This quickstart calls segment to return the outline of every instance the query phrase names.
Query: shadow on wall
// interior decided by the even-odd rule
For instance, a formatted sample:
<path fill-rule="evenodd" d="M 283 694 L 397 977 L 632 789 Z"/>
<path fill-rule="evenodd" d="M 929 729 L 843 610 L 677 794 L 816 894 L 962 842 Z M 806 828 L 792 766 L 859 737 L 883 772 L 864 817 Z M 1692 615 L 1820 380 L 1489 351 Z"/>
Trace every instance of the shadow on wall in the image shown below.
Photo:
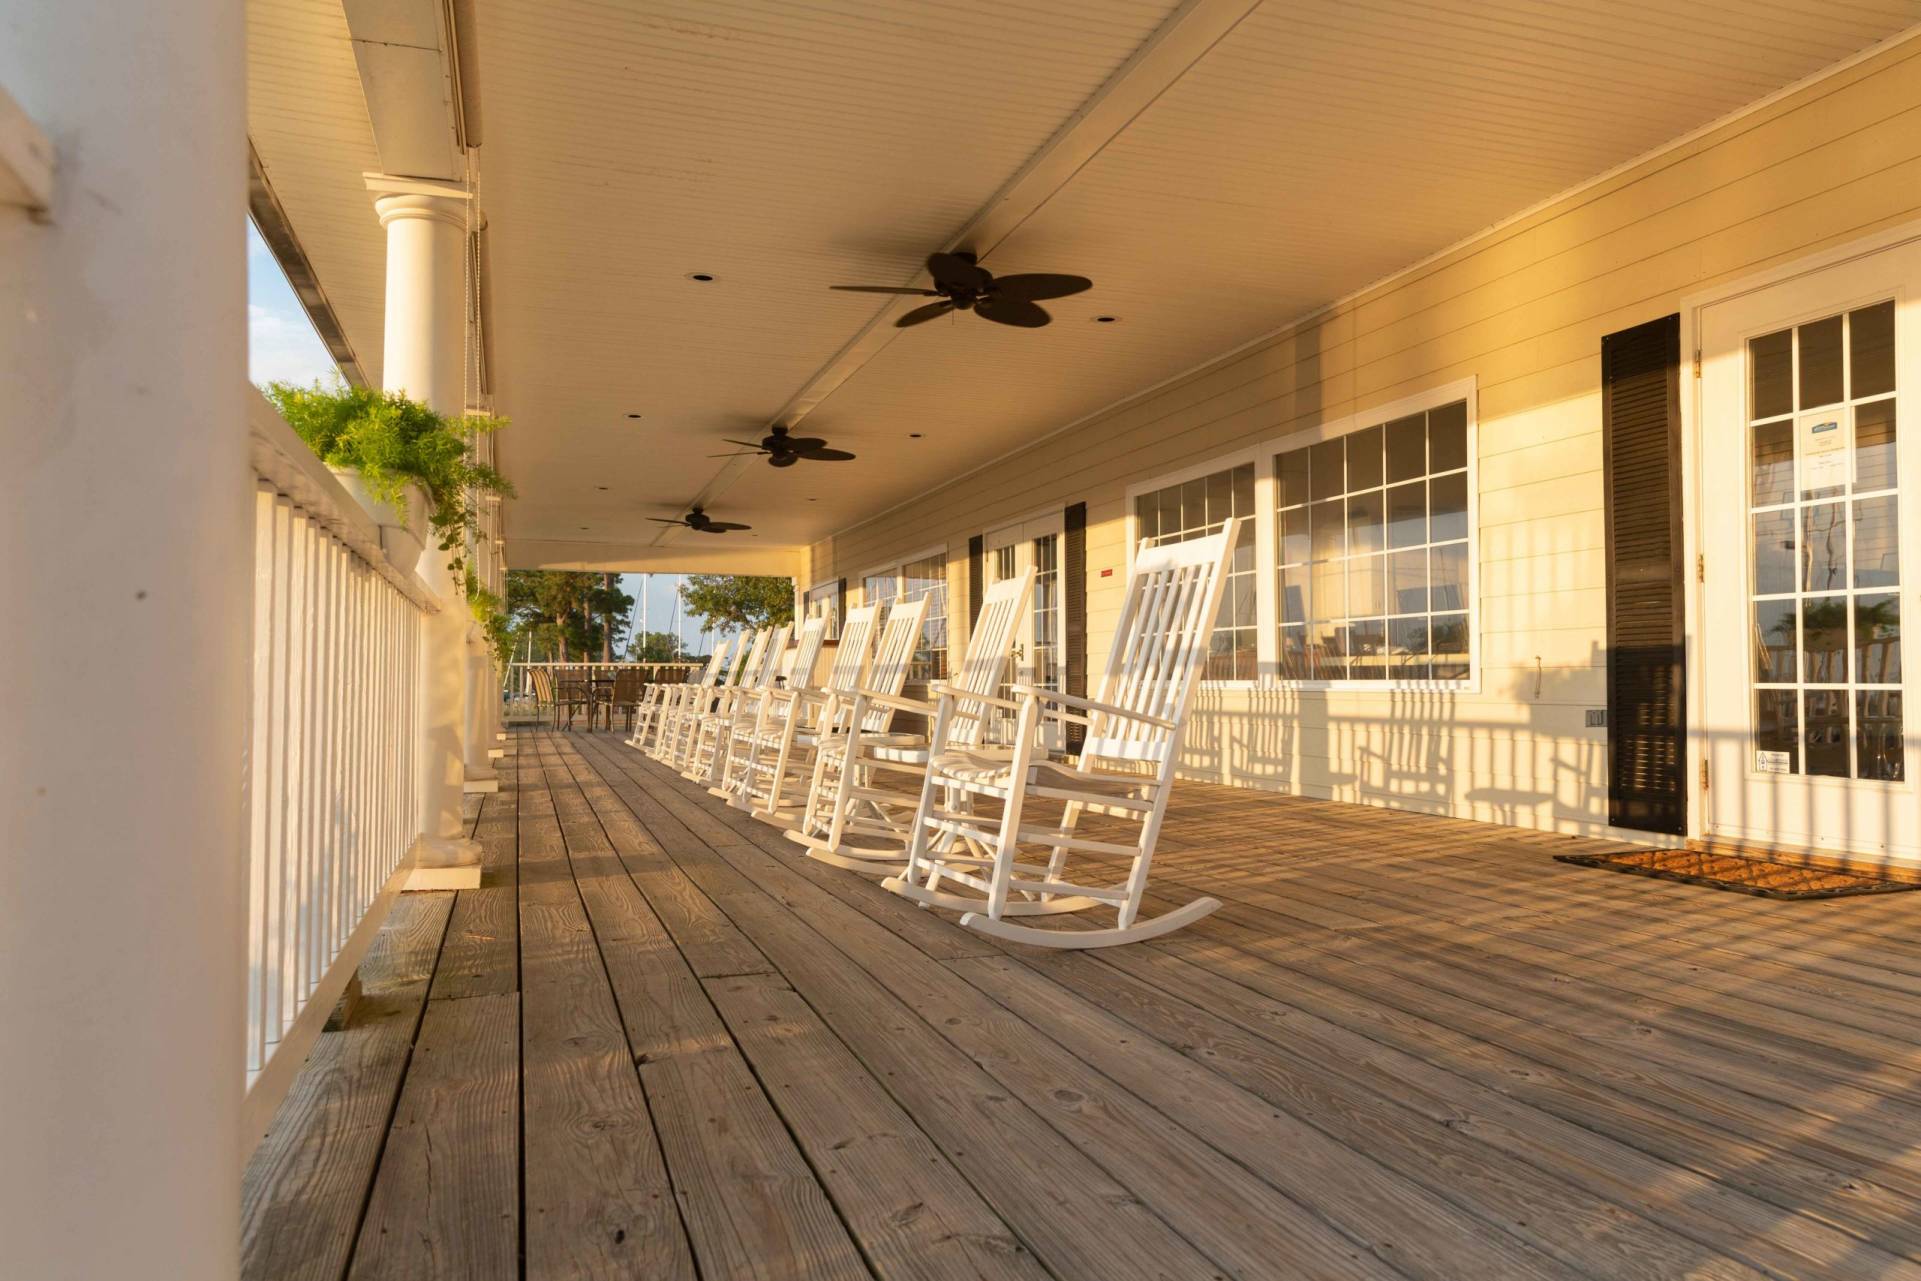
<path fill-rule="evenodd" d="M 1535 828 L 1598 830 L 1607 822 L 1607 730 L 1583 727 L 1584 710 L 1595 705 L 1595 672 L 1605 671 L 1605 649 L 1594 645 L 1591 669 L 1489 674 L 1480 693 L 1467 694 L 1441 688 L 1327 692 L 1286 688 L 1229 689 L 1202 686 L 1184 739 L 1181 772 L 1240 785 Z M 1486 713 L 1493 707 L 1515 708 L 1516 718 L 1495 719 Z"/>

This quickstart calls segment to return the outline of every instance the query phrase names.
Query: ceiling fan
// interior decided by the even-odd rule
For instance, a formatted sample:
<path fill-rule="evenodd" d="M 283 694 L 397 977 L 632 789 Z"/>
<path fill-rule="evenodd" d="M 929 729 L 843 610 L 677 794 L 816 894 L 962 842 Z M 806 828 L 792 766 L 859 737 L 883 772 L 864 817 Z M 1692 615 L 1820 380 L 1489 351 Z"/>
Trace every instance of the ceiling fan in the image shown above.
<path fill-rule="evenodd" d="M 700 507 L 695 506 L 684 517 L 671 519 L 654 517 L 647 518 L 653 522 L 686 527 L 697 532 L 716 534 L 752 529 L 749 525 L 714 520 L 706 515 Z"/>
<path fill-rule="evenodd" d="M 757 443 L 724 438 L 729 443 L 745 446 L 744 451 L 715 455 L 709 457 L 733 457 L 765 454 L 773 467 L 789 467 L 802 460 L 832 462 L 853 460 L 856 456 L 848 451 L 827 448 L 826 439 L 814 437 L 793 437 L 786 426 L 775 426 L 770 434 Z"/>
<path fill-rule="evenodd" d="M 930 253 L 926 266 L 934 281 L 934 288 L 840 285 L 831 286 L 834 290 L 932 297 L 940 300 L 909 311 L 895 321 L 896 328 L 914 326 L 958 310 L 972 310 L 987 321 L 1019 327 L 1036 328 L 1049 324 L 1052 318 L 1037 300 L 1065 297 L 1092 288 L 1092 281 L 1083 276 L 1053 273 L 1021 273 L 997 278 L 977 263 L 976 254 L 965 251 Z"/>

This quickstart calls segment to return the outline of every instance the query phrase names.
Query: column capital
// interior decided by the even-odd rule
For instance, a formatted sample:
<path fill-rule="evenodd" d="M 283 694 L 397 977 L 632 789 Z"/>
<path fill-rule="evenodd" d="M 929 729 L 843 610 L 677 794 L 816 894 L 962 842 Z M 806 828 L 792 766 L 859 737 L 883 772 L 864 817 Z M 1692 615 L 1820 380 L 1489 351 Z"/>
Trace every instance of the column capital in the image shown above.
<path fill-rule="evenodd" d="M 405 177 L 365 172 L 363 179 L 373 198 L 382 227 L 397 219 L 410 218 L 428 219 L 446 223 L 464 231 L 468 224 L 468 208 L 474 196 L 461 185 L 437 180 Z"/>

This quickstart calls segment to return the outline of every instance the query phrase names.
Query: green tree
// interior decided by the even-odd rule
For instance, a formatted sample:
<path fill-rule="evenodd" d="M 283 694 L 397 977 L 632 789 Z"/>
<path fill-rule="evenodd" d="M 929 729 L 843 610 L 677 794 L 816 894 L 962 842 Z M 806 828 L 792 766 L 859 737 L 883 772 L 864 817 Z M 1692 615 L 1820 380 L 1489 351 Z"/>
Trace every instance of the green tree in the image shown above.
<path fill-rule="evenodd" d="M 616 640 L 626 627 L 634 599 L 607 582 L 608 575 L 574 571 L 520 571 L 509 572 L 507 583 L 507 611 L 513 625 L 516 645 L 528 645 L 536 661 L 579 661 L 592 657 L 597 650 L 611 655 Z"/>
<path fill-rule="evenodd" d="M 669 663 L 683 660 L 691 656 L 672 633 L 650 632 L 635 635 L 628 643 L 627 656 L 629 661 L 652 663 Z"/>
<path fill-rule="evenodd" d="M 680 590 L 687 614 L 702 621 L 706 631 L 718 631 L 779 625 L 793 621 L 793 579 L 783 577 L 711 575 L 689 576 Z"/>

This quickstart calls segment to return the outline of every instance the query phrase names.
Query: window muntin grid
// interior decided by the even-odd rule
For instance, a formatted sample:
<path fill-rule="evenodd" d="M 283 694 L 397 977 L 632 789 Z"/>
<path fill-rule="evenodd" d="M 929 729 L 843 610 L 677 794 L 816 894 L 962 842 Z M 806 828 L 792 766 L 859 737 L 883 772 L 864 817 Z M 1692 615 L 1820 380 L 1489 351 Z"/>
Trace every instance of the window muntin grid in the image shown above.
<path fill-rule="evenodd" d="M 836 640 L 839 632 L 841 615 L 841 601 L 839 583 L 835 579 L 810 588 L 804 597 L 804 621 L 818 617 L 826 620 L 825 639 Z"/>
<path fill-rule="evenodd" d="M 1466 403 L 1463 399 L 1278 454 L 1275 459 L 1278 660 L 1282 680 L 1467 682 L 1471 673 L 1471 570 Z"/>
<path fill-rule="evenodd" d="M 1896 405 L 1893 302 L 1887 301 L 1762 335 L 1748 342 L 1750 546 L 1754 769 L 1758 772 L 1901 782 L 1904 776 Z"/>
<path fill-rule="evenodd" d="M 1135 501 L 1139 536 L 1155 546 L 1186 541 L 1219 532 L 1228 517 L 1242 518 L 1203 677 L 1208 680 L 1254 680 L 1257 675 L 1257 621 L 1254 512 L 1255 468 L 1251 462 L 1138 495 Z"/>

